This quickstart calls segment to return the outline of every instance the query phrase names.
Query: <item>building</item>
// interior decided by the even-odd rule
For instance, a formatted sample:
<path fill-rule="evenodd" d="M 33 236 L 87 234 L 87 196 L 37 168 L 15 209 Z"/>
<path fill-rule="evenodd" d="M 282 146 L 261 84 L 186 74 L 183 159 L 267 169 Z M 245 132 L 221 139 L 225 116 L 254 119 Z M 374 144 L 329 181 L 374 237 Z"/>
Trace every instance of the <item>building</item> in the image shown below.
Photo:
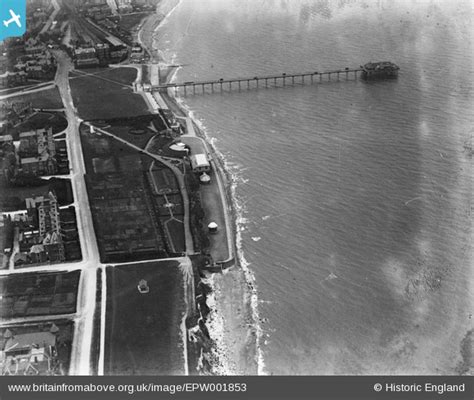
<path fill-rule="evenodd" d="M 53 135 L 52 128 L 51 127 L 45 128 L 23 132 L 20 133 L 19 137 L 20 141 L 19 152 L 20 157 L 32 157 L 40 155 L 47 153 L 52 157 L 56 154 L 56 148 Z"/>
<path fill-rule="evenodd" d="M 26 41 L 25 46 L 25 51 L 27 55 L 37 55 L 43 53 L 46 49 L 46 48 L 45 44 L 38 40 L 32 37 L 31 37 Z"/>
<path fill-rule="evenodd" d="M 104 43 L 97 43 L 95 47 L 96 55 L 100 62 L 103 63 L 109 60 L 111 56 L 110 55 L 110 47 L 108 44 Z"/>
<path fill-rule="evenodd" d="M 50 234 L 55 233 L 58 235 L 60 234 L 60 228 L 59 209 L 57 199 L 53 192 L 49 191 L 47 199 L 43 198 L 41 202 L 37 207 L 38 211 L 39 229 L 40 236 L 45 237 L 46 240 L 46 234 Z M 53 239 L 49 237 L 48 239 L 48 243 L 55 243 L 57 239 Z"/>
<path fill-rule="evenodd" d="M 13 144 L 13 138 L 11 135 L 7 134 L 7 135 L 0 136 L 0 156 L 2 156 L 6 153 L 11 151 L 14 149 Z"/>
<path fill-rule="evenodd" d="M 20 139 L 19 152 L 18 150 L 20 169 L 23 174 L 38 176 L 43 175 L 51 175 L 57 173 L 57 163 L 55 158 L 56 152 L 56 147 L 51 127 L 44 129 L 45 128 L 20 133 L 19 137 Z"/>
<path fill-rule="evenodd" d="M 192 170 L 197 173 L 208 172 L 211 170 L 210 164 L 206 155 L 204 154 L 195 154 L 190 157 L 191 165 L 192 166 Z"/>
<path fill-rule="evenodd" d="M 38 176 L 47 175 L 54 175 L 57 171 L 57 164 L 54 158 L 51 157 L 47 154 L 43 154 L 38 156 L 34 157 L 21 158 L 20 165 L 20 170 L 21 174 Z"/>
<path fill-rule="evenodd" d="M 398 76 L 398 72 L 400 68 L 395 64 L 388 61 L 382 62 L 370 62 L 361 67 L 362 69 L 362 77 L 365 79 L 390 78 L 395 78 Z"/>
<path fill-rule="evenodd" d="M 61 229 L 60 212 L 57 199 L 54 193 L 50 191 L 47 197 L 43 196 L 26 199 L 27 215 L 28 224 L 23 225 L 24 228 L 18 236 L 18 246 L 21 252 L 26 255 L 26 260 L 21 261 L 25 264 L 32 263 L 57 262 L 61 262 L 65 260 L 65 250 L 62 238 Z"/>
<path fill-rule="evenodd" d="M 76 48 L 74 50 L 74 60 L 76 68 L 87 67 L 93 67 L 99 65 L 99 60 L 97 57 L 95 48 L 91 46 L 92 47 Z"/>
<path fill-rule="evenodd" d="M 12 335 L 10 331 L 2 352 L 3 368 L 2 375 L 17 375 L 19 374 L 26 375 L 30 373 L 37 374 L 44 374 L 52 370 L 53 366 L 53 359 L 57 353 L 56 348 L 56 335 L 50 332 L 35 332 Z"/>
<path fill-rule="evenodd" d="M 1 74 L 0 75 L 0 87 L 4 88 L 21 85 L 27 82 L 27 76 L 25 72 L 23 71 L 16 72 L 6 71 L 5 73 Z"/>
<path fill-rule="evenodd" d="M 130 12 L 133 10 L 132 1 L 133 0 L 117 0 L 118 9 L 120 13 Z"/>

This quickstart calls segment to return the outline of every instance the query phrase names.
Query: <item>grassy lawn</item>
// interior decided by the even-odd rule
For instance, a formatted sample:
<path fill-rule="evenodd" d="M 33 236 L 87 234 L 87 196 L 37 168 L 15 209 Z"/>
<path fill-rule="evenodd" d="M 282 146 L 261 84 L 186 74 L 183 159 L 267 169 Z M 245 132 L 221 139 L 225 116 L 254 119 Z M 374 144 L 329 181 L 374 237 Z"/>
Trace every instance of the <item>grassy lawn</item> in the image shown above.
<path fill-rule="evenodd" d="M 153 262 L 107 268 L 107 305 L 105 334 L 106 338 L 104 372 L 108 375 L 182 375 L 184 371 L 184 354 L 182 333 L 180 326 L 186 307 L 184 296 L 183 275 L 176 261 L 165 261 L 163 262 Z M 136 287 L 141 279 L 146 279 L 150 291 L 145 294 L 140 294 Z"/>
<path fill-rule="evenodd" d="M 172 242 L 176 253 L 180 253 L 185 251 L 185 242 L 184 227 L 182 222 L 176 220 L 175 218 L 164 223 L 170 236 L 170 239 Z"/>
<path fill-rule="evenodd" d="M 103 70 L 83 70 L 80 72 L 75 71 L 70 74 L 70 84 L 74 103 L 78 110 L 80 117 L 86 120 L 107 119 L 122 117 L 128 117 L 149 114 L 147 105 L 141 96 L 133 93 L 131 86 L 137 75 L 137 71 L 133 68 L 112 68 Z"/>
<path fill-rule="evenodd" d="M 12 100 L 17 101 L 28 102 L 32 103 L 33 108 L 58 109 L 63 108 L 63 104 L 57 87 L 53 87 L 55 88 L 34 92 L 34 93 L 15 96 Z"/>
<path fill-rule="evenodd" d="M 141 13 L 137 13 L 126 15 L 121 16 L 120 21 L 119 19 L 118 25 L 123 29 L 129 32 L 131 32 L 132 28 L 136 26 L 145 17 L 150 13 L 148 12 L 139 12 Z"/>
<path fill-rule="evenodd" d="M 105 130 L 120 137 L 121 138 L 143 149 L 152 137 L 157 134 L 157 130 L 162 129 L 163 123 L 159 116 L 151 115 L 145 115 L 132 118 L 120 118 L 103 121 L 106 125 Z"/>
<path fill-rule="evenodd" d="M 67 121 L 62 113 L 48 113 L 40 112 L 34 114 L 23 122 L 15 127 L 18 132 L 22 132 L 34 129 L 39 129 L 51 126 L 53 129 L 53 134 L 58 133 L 64 131 L 67 127 Z"/>

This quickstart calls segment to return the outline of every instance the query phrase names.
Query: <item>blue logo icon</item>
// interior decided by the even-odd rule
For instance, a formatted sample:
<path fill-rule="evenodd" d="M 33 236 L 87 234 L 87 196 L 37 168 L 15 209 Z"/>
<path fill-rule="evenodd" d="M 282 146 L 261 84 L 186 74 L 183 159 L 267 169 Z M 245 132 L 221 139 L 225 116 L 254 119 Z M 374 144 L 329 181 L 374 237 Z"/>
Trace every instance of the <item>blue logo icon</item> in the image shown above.
<path fill-rule="evenodd" d="M 0 0 L 0 40 L 10 37 L 22 36 L 26 30 L 26 0 Z"/>

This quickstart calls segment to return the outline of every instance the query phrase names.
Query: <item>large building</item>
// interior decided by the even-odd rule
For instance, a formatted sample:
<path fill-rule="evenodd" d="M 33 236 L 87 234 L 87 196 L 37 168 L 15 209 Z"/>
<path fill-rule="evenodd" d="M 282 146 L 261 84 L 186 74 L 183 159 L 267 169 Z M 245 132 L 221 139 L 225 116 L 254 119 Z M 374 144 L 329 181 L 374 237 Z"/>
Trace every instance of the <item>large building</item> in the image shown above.
<path fill-rule="evenodd" d="M 56 152 L 56 146 L 51 127 L 51 128 L 34 130 L 20 133 L 19 137 L 20 139 L 19 152 L 18 150 L 20 168 L 23 174 L 39 176 L 40 175 L 51 175 L 57 173 L 57 163 L 55 158 Z"/>
<path fill-rule="evenodd" d="M 56 233 L 58 236 L 60 233 L 60 228 L 59 211 L 57 199 L 53 192 L 50 191 L 48 194 L 48 198 L 43 198 L 37 207 L 38 211 L 39 230 L 40 236 L 44 237 L 48 234 Z M 49 242 L 52 239 L 48 239 Z"/>
<path fill-rule="evenodd" d="M 47 152 L 50 156 L 54 156 L 56 153 L 56 149 L 53 135 L 51 127 L 44 129 L 45 128 L 20 133 L 19 137 L 20 139 L 19 153 L 20 157 L 37 156 Z"/>
<path fill-rule="evenodd" d="M 54 193 L 50 191 L 47 196 L 39 196 L 35 198 L 27 198 L 26 203 L 28 218 L 28 224 L 29 230 L 22 230 L 18 236 L 19 247 L 28 263 L 60 262 L 65 260 L 65 251 L 61 233 L 60 213 L 57 198 Z"/>
<path fill-rule="evenodd" d="M 57 165 L 54 159 L 45 153 L 35 157 L 26 157 L 21 159 L 20 165 L 22 174 L 38 176 L 47 175 L 54 175 L 57 171 Z"/>
<path fill-rule="evenodd" d="M 25 51 L 27 55 L 38 55 L 44 52 L 46 48 L 45 44 L 40 41 L 36 39 L 31 37 L 26 41 L 25 46 Z"/>
<path fill-rule="evenodd" d="M 56 345 L 56 335 L 51 332 L 33 332 L 14 335 L 8 330 L 7 330 L 5 343 L 1 352 L 2 359 L 2 375 L 11 375 L 46 374 L 53 371 L 55 355 L 57 354 Z"/>

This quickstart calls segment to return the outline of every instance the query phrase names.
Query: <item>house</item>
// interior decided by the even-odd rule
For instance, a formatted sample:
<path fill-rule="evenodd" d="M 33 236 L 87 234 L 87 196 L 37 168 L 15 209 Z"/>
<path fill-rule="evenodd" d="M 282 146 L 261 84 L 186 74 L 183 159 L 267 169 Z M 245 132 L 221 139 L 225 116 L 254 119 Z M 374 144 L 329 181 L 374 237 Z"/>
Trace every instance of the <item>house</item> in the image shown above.
<path fill-rule="evenodd" d="M 52 175 L 57 172 L 57 168 L 56 161 L 46 153 L 44 153 L 35 157 L 31 157 L 21 158 L 20 165 L 21 171 L 23 174 L 30 175 L 38 176 L 43 175 Z"/>
<path fill-rule="evenodd" d="M 25 72 L 23 71 L 16 72 L 6 71 L 5 73 L 1 74 L 0 75 L 0 87 L 4 88 L 23 84 L 27 82 L 27 76 Z"/>
<path fill-rule="evenodd" d="M 27 55 L 36 55 L 44 52 L 46 48 L 45 44 L 38 40 L 32 37 L 31 37 L 26 41 L 25 46 L 25 50 Z"/>
<path fill-rule="evenodd" d="M 33 332 L 13 335 L 6 340 L 2 353 L 3 363 L 3 374 L 15 375 L 20 374 L 28 374 L 30 371 L 36 374 L 40 373 L 45 373 L 51 370 L 53 364 L 52 361 L 56 353 L 56 336 L 50 332 Z"/>

